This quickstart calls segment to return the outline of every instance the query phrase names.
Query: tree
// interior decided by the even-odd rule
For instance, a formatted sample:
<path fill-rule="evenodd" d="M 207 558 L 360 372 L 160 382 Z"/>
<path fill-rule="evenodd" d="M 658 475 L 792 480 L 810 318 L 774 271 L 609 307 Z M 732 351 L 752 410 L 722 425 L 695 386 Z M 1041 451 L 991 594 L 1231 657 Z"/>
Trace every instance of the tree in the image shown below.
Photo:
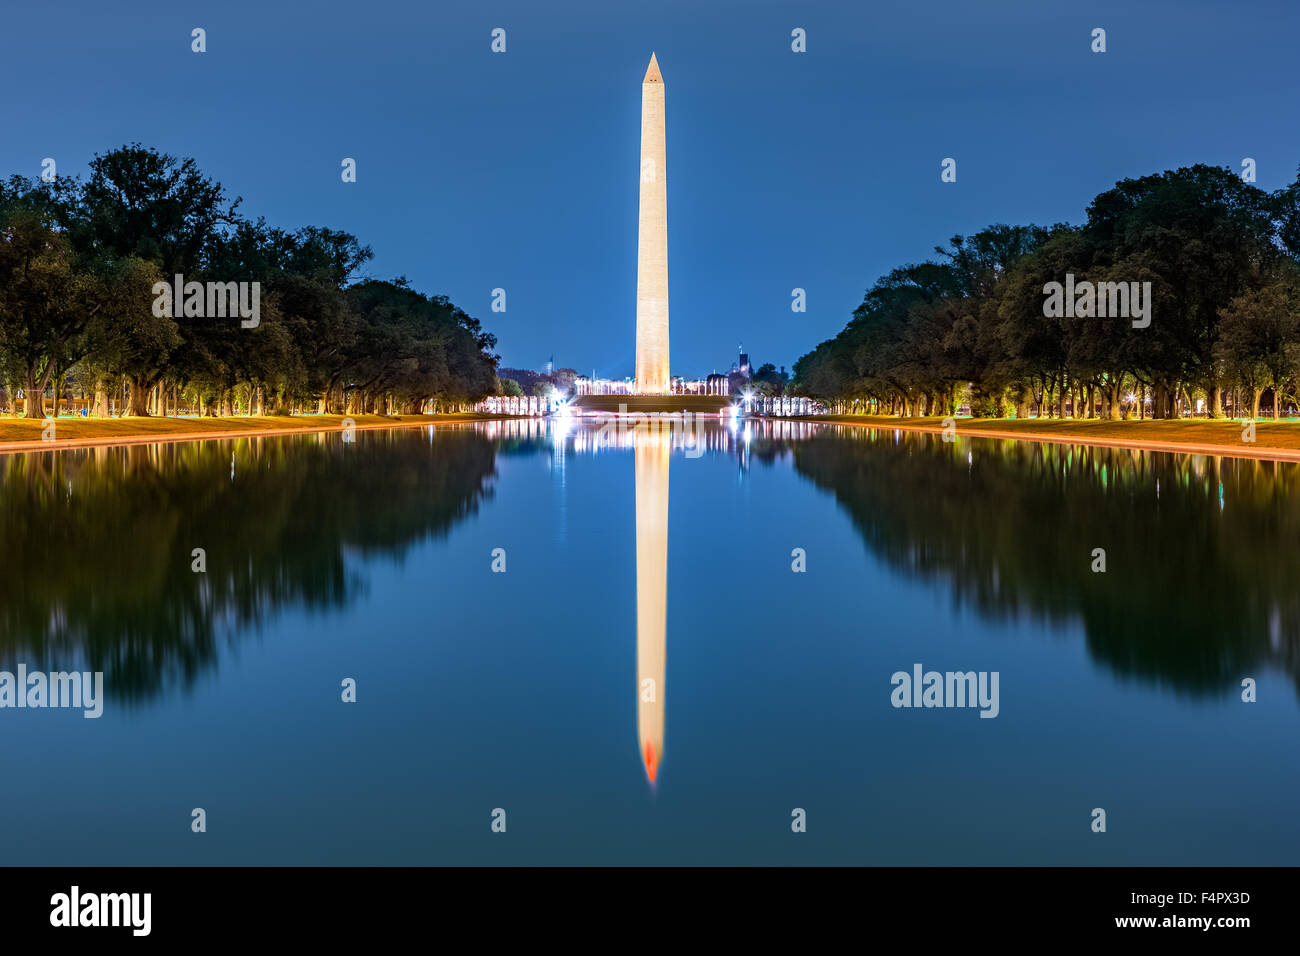
<path fill-rule="evenodd" d="M 83 188 L 68 182 L 59 182 L 61 225 L 74 248 L 97 271 L 108 278 L 106 288 L 122 292 L 115 280 L 141 271 L 139 266 L 124 266 L 127 259 L 153 263 L 162 282 L 182 274 L 187 282 L 202 280 L 202 256 L 209 241 L 222 228 L 235 225 L 239 200 L 229 201 L 221 184 L 203 175 L 192 158 L 181 159 L 135 143 L 95 156 L 90 163 L 90 176 Z M 213 358 L 209 343 L 203 342 L 201 317 L 182 339 L 173 327 L 138 314 L 121 317 L 131 325 L 115 336 L 118 360 L 130 362 L 130 370 L 123 372 L 131 388 L 127 415 L 148 415 L 148 395 L 168 376 L 184 365 L 194 366 L 196 350 L 206 359 Z M 126 292 L 130 301 L 136 302 L 135 292 Z M 229 282 L 235 277 L 218 277 Z"/>
<path fill-rule="evenodd" d="M 483 337 L 472 329 L 477 323 L 443 299 L 429 298 L 399 283 L 369 280 L 350 287 L 345 296 L 361 322 L 353 363 L 348 366 L 349 389 L 365 411 L 381 406 L 395 406 L 411 413 L 428 404 L 435 408 L 467 404 L 493 392 L 496 380 L 495 361 L 480 348 Z"/>
<path fill-rule="evenodd" d="M 129 416 L 148 416 L 147 400 L 150 392 L 167 368 L 167 360 L 181 341 L 176 321 L 168 316 L 155 315 L 153 291 L 154 282 L 163 281 L 161 270 L 151 261 L 130 256 L 113 265 L 99 281 L 97 292 L 101 306 L 87 332 L 88 350 L 97 383 L 109 377 L 125 378 L 129 386 L 129 399 L 125 414 Z"/>
<path fill-rule="evenodd" d="M 1084 234 L 1095 249 L 1095 262 L 1134 281 L 1143 275 L 1152 281 L 1154 297 L 1152 326 L 1144 330 L 1133 373 L 1153 389 L 1155 418 L 1172 417 L 1178 392 L 1189 383 L 1199 384 L 1209 394 L 1211 414 L 1220 414 L 1221 388 L 1213 359 L 1220 310 L 1243 291 L 1245 280 L 1263 264 L 1276 263 L 1283 253 L 1278 245 L 1277 200 L 1225 168 L 1197 165 L 1121 182 L 1095 198 L 1088 208 Z"/>
<path fill-rule="evenodd" d="M 500 393 L 505 396 L 510 397 L 521 397 L 525 394 L 518 382 L 511 378 L 500 379 Z"/>
<path fill-rule="evenodd" d="M 561 393 L 566 394 L 572 391 L 575 383 L 580 374 L 577 370 L 568 367 L 555 370 L 550 377 L 554 385 Z"/>
<path fill-rule="evenodd" d="M 1252 395 L 1251 418 L 1258 418 L 1261 393 L 1270 387 L 1274 392 L 1273 418 L 1280 419 L 1283 391 L 1293 384 L 1300 361 L 1300 299 L 1294 277 L 1286 276 L 1233 298 L 1220 312 L 1219 339 L 1216 344 L 1216 356 L 1228 377 Z"/>
<path fill-rule="evenodd" d="M 99 309 L 91 280 L 77 268 L 75 256 L 66 239 L 20 198 L 0 211 L 0 349 L 5 363 L 25 389 L 25 417 L 44 418 L 43 394 L 54 376 L 82 355 L 81 337 L 89 321 Z"/>
<path fill-rule="evenodd" d="M 133 143 L 94 157 L 90 163 L 90 177 L 77 201 L 66 203 L 67 220 L 64 224 L 76 249 L 113 259 L 132 256 L 157 262 L 165 276 L 197 272 L 204 247 L 219 227 L 234 225 L 240 200 L 229 201 L 221 184 L 204 176 L 192 158 L 179 159 Z"/>
<path fill-rule="evenodd" d="M 751 385 L 768 395 L 782 395 L 789 379 L 783 367 L 779 372 L 773 363 L 764 363 L 752 376 Z"/>
<path fill-rule="evenodd" d="M 311 403 L 316 410 L 402 412 L 459 408 L 497 391 L 496 338 L 444 296 L 424 296 L 403 279 L 358 281 L 358 271 L 374 254 L 349 233 L 313 224 L 291 231 L 242 218 L 220 184 L 202 174 L 196 163 L 134 144 L 94 157 L 88 182 L 69 177 L 42 184 L 17 176 L 0 183 L 0 378 L 7 399 L 25 390 L 28 416 L 42 416 L 44 390 L 54 382 L 57 402 L 67 376 L 95 390 L 97 413 L 107 413 L 109 386 L 129 385 L 128 415 L 145 415 L 186 393 L 200 405 L 232 413 L 236 403 L 254 413 L 284 413 Z M 175 302 L 170 316 L 154 309 L 154 284 L 172 283 L 177 275 L 214 293 L 214 283 L 258 296 L 260 322 L 245 327 L 239 315 L 183 315 Z"/>

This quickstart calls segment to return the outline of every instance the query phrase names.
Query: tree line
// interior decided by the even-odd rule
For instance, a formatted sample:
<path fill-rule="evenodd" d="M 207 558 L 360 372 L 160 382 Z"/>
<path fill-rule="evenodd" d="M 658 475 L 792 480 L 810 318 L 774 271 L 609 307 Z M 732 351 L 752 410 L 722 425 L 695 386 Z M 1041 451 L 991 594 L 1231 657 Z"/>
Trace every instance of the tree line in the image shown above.
<path fill-rule="evenodd" d="M 445 297 L 423 295 L 401 277 L 387 282 L 358 274 L 374 253 L 350 233 L 313 225 L 289 231 L 247 218 L 222 185 L 201 172 L 195 161 L 133 144 L 93 157 L 86 179 L 59 177 L 50 182 L 14 175 L 0 185 L 0 411 L 16 411 L 20 392 L 26 418 L 44 417 L 46 392 L 52 389 L 55 415 L 69 393 L 80 393 L 96 415 L 107 415 L 112 407 L 127 415 L 169 414 L 183 407 L 203 414 L 408 413 L 461 409 L 497 390 L 495 337 Z M 159 308 L 159 290 L 180 275 L 188 283 L 259 283 L 261 312 L 254 328 L 228 313 L 193 315 L 179 303 Z"/>
<path fill-rule="evenodd" d="M 1270 194 L 1225 168 L 1198 165 L 1122 181 L 1091 200 L 1083 225 L 994 225 L 934 248 L 937 258 L 897 268 L 874 283 L 844 329 L 794 364 L 795 390 L 852 411 L 911 416 L 950 414 L 966 404 L 973 416 L 1178 417 L 1189 414 L 1259 416 L 1262 397 L 1269 395 L 1275 417 L 1300 397 L 1300 180 Z M 1068 275 L 1079 283 L 1150 283 L 1149 325 L 1116 314 L 1099 315 L 1098 300 L 1045 309 L 1050 283 L 1065 283 Z"/>
<path fill-rule="evenodd" d="M 500 368 L 498 372 L 501 394 L 514 397 L 531 396 L 546 397 L 554 390 L 569 396 L 573 391 L 574 383 L 579 376 L 577 370 L 570 368 L 558 368 L 551 372 L 541 373 L 526 369 L 508 368 Z"/>

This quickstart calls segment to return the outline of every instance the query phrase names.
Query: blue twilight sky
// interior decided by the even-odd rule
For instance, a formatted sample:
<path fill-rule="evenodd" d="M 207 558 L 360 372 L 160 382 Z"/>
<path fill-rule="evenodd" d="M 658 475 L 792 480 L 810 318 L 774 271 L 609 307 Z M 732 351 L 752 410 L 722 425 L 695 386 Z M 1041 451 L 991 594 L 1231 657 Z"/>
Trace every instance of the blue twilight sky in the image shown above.
<path fill-rule="evenodd" d="M 0 173 L 38 175 L 43 157 L 55 157 L 60 174 L 82 173 L 91 154 L 135 140 L 196 160 L 243 202 L 242 211 L 286 228 L 316 223 L 354 232 L 377 253 L 368 271 L 381 279 L 405 274 L 420 291 L 447 295 L 498 335 L 504 365 L 539 368 L 547 361 L 615 377 L 633 372 L 640 85 L 651 50 L 657 51 L 667 88 L 669 243 L 673 372 L 694 375 L 727 368 L 741 342 L 755 361 L 785 365 L 841 328 L 873 279 L 896 265 L 925 258 L 936 243 L 994 222 L 1079 222 L 1089 199 L 1118 179 L 1198 162 L 1233 166 L 1252 156 L 1266 190 L 1291 182 L 1300 163 L 1300 5 L 1292 0 L 1069 3 L 1064 2 L 671 0 L 635 5 L 598 0 L 479 2 L 191 2 L 65 2 L 11 4 L 0 26 Z M 357 159 L 358 183 L 341 183 L 341 158 Z M 1090 52 L 1092 28 L 1107 29 L 1107 53 Z M 192 28 L 207 30 L 207 53 L 190 52 Z M 939 181 L 944 157 L 957 159 L 957 183 Z M 791 312 L 791 290 L 807 289 L 807 313 Z M 491 289 L 507 289 L 506 313 L 491 312 Z M 791 52 L 791 30 L 807 31 L 807 53 Z M 495 27 L 506 29 L 507 53 L 489 50 Z"/>

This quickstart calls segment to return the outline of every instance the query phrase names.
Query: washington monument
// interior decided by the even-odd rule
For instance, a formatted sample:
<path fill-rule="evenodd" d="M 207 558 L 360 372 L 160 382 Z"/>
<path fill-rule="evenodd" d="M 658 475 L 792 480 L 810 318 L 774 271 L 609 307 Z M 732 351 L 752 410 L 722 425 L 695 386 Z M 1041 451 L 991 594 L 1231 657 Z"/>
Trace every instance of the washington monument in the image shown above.
<path fill-rule="evenodd" d="M 642 86 L 641 148 L 637 290 L 635 387 L 637 394 L 668 394 L 670 389 L 666 175 L 665 86 L 653 52 Z"/>

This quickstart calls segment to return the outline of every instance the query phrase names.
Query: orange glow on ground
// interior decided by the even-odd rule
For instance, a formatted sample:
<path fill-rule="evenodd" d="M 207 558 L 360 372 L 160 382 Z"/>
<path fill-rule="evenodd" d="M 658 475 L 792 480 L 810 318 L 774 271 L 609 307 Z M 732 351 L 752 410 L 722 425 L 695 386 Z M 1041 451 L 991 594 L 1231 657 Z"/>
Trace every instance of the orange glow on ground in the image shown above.
<path fill-rule="evenodd" d="M 658 768 L 658 758 L 656 754 L 652 743 L 648 742 L 645 745 L 644 760 L 646 771 L 650 782 L 655 782 Z"/>

